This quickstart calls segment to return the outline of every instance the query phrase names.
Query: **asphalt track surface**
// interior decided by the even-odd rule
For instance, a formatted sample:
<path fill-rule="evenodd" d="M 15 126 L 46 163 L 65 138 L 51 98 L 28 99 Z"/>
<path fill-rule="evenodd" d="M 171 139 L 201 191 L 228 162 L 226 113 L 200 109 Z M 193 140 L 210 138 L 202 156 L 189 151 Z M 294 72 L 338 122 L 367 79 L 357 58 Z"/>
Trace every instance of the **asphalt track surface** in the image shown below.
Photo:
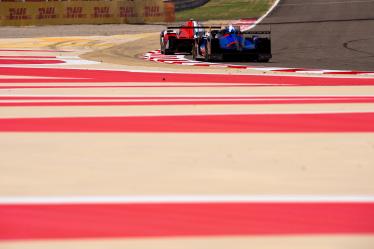
<path fill-rule="evenodd" d="M 264 65 L 279 67 L 292 67 L 352 70 L 374 70 L 374 0 L 282 0 L 279 4 L 268 17 L 263 20 L 262 25 L 257 26 L 257 29 L 267 29 L 271 24 L 272 35 L 273 57 L 270 63 Z"/>
<path fill-rule="evenodd" d="M 231 61 L 238 65 L 293 68 L 319 69 L 342 70 L 374 71 L 374 0 L 281 0 L 273 11 L 252 30 L 271 30 L 272 46 L 272 51 L 273 57 L 269 63 L 260 63 Z M 191 55 L 186 57 L 192 59 Z"/>
<path fill-rule="evenodd" d="M 270 63 L 234 63 L 240 64 L 260 66 L 342 70 L 374 71 L 374 0 L 281 0 L 277 7 L 255 29 L 267 29 L 271 28 L 272 34 L 273 57 Z M 132 34 L 142 32 L 157 32 L 163 29 L 163 25 L 144 25 L 138 26 L 122 24 L 124 25 L 83 25 L 28 27 L 0 27 L 0 38 L 25 37 L 56 36 L 67 35 L 71 36 L 88 35 L 101 35 L 105 36 L 117 34 Z"/>

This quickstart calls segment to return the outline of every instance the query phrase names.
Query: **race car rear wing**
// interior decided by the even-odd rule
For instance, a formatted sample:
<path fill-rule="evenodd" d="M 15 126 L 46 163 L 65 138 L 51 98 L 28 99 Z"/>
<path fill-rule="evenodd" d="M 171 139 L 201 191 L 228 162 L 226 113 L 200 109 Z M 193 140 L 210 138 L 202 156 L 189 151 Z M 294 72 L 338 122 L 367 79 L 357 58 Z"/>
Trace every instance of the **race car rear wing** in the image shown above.
<path fill-rule="evenodd" d="M 240 33 L 247 34 L 257 34 L 270 35 L 271 33 L 271 31 L 243 31 Z"/>
<path fill-rule="evenodd" d="M 197 29 L 195 28 L 202 29 L 220 29 L 223 27 L 219 26 L 197 26 L 191 27 L 187 26 L 189 27 L 181 26 L 170 26 L 166 28 L 169 29 L 183 29 L 181 28 L 186 29 Z"/>
<path fill-rule="evenodd" d="M 192 27 L 174 26 L 170 26 L 166 28 L 169 29 L 203 29 L 210 29 L 221 30 L 222 28 L 222 26 L 198 26 Z M 255 34 L 270 35 L 271 33 L 271 31 L 241 31 L 241 33 L 246 34 Z"/>

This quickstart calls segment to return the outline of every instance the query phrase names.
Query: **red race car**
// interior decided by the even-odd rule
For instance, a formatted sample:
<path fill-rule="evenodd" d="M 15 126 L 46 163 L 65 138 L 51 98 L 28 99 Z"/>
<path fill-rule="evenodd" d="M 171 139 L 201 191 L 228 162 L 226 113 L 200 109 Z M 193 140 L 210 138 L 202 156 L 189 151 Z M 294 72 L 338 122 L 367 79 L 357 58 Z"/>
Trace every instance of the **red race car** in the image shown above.
<path fill-rule="evenodd" d="M 204 29 L 200 23 L 191 19 L 181 26 L 177 27 L 167 27 L 167 29 L 161 32 L 160 37 L 161 53 L 164 54 L 187 53 L 192 54 L 192 49 L 194 42 L 194 38 L 201 33 L 204 33 Z"/>

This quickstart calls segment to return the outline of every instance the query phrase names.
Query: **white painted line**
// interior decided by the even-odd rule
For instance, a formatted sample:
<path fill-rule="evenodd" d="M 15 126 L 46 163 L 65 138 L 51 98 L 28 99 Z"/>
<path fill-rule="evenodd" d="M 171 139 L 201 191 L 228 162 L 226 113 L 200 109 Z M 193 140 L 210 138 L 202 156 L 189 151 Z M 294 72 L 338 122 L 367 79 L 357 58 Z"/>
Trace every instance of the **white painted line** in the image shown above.
<path fill-rule="evenodd" d="M 64 63 L 60 63 L 42 64 L 1 64 L 0 67 L 4 67 L 27 68 L 54 68 L 57 66 L 76 65 L 94 65 L 102 63 L 100 62 L 95 61 L 75 60 L 64 60 Z"/>
<path fill-rule="evenodd" d="M 278 4 L 279 4 L 280 0 L 276 0 L 269 10 L 261 17 L 252 25 L 246 30 L 254 29 L 253 28 L 255 27 L 273 11 Z"/>
<path fill-rule="evenodd" d="M 261 71 L 270 71 L 285 70 L 293 70 L 293 68 L 288 68 L 272 67 L 261 67 L 257 68 L 249 68 L 251 69 Z"/>
<path fill-rule="evenodd" d="M 97 61 L 81 60 L 83 59 L 78 60 L 64 59 L 65 63 L 65 64 L 62 65 L 91 65 L 100 64 L 102 63 Z"/>
<path fill-rule="evenodd" d="M 322 70 L 298 70 L 294 73 L 305 74 L 322 74 L 325 72 Z"/>
<path fill-rule="evenodd" d="M 58 56 L 55 58 L 62 59 L 82 59 L 78 56 Z"/>
<path fill-rule="evenodd" d="M 142 203 L 146 204 L 155 203 L 241 203 L 245 202 L 249 203 L 253 202 L 254 203 L 305 203 L 374 203 L 374 196 L 370 195 L 351 195 L 347 196 L 321 195 L 244 195 L 228 195 L 222 196 L 206 195 L 201 195 L 193 196 L 189 195 L 183 196 L 167 195 L 165 196 L 67 196 L 61 197 L 57 196 L 41 197 L 0 197 L 0 205 L 13 205 L 18 204 L 22 205 L 35 204 L 98 204 L 114 203 L 123 204 Z"/>

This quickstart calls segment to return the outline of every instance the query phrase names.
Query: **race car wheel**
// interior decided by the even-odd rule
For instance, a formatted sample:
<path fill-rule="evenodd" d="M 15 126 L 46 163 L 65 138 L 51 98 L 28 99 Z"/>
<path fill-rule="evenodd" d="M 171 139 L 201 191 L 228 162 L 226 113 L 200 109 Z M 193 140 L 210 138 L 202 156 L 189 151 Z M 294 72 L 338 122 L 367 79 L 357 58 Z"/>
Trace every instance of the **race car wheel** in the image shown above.
<path fill-rule="evenodd" d="M 167 43 L 167 45 L 164 44 L 164 54 L 167 55 L 171 55 L 175 54 L 176 50 L 175 42 L 175 38 L 170 37 Z"/>
<path fill-rule="evenodd" d="M 208 48 L 209 47 L 205 46 L 205 52 L 206 50 L 205 55 L 204 59 L 205 61 L 206 62 L 210 62 L 212 60 L 211 57 L 210 53 L 208 52 Z"/>
<path fill-rule="evenodd" d="M 167 55 L 171 55 L 174 54 L 171 50 L 167 49 L 166 49 L 164 45 L 161 45 L 161 54 Z"/>
<path fill-rule="evenodd" d="M 165 49 L 165 50 L 164 54 L 167 55 L 173 55 L 174 53 L 174 52 L 168 49 Z"/>
<path fill-rule="evenodd" d="M 160 35 L 160 46 L 161 54 L 165 54 L 165 46 L 163 40 L 163 35 Z"/>
<path fill-rule="evenodd" d="M 197 60 L 197 52 L 196 43 L 194 43 L 192 47 L 192 58 L 193 60 Z"/>
<path fill-rule="evenodd" d="M 269 61 L 269 59 L 257 59 L 257 62 L 264 63 L 268 63 Z"/>
<path fill-rule="evenodd" d="M 264 63 L 265 63 L 269 62 L 270 58 L 268 56 L 258 55 L 257 58 L 257 62 Z"/>

